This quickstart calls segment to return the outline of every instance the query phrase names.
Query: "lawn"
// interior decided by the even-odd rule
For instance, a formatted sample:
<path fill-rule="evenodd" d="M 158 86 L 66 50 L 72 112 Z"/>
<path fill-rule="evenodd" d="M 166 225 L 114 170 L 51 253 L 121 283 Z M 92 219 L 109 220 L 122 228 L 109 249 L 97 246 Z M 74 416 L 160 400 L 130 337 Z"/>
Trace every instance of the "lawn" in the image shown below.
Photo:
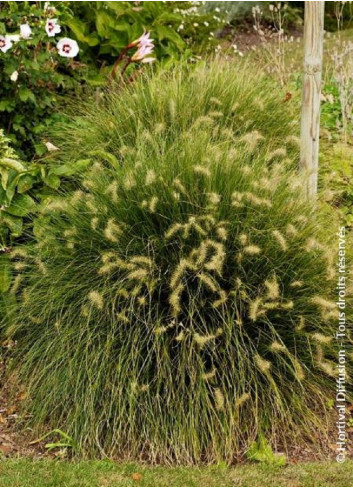
<path fill-rule="evenodd" d="M 243 465 L 233 468 L 218 467 L 214 466 L 202 468 L 180 468 L 152 467 L 134 464 L 115 464 L 109 461 L 99 461 L 73 463 L 66 461 L 60 461 L 44 459 L 40 460 L 33 460 L 22 458 L 6 459 L 0 461 L 0 487 L 28 486 L 65 487 L 75 486 L 84 487 L 95 486 L 112 487 L 166 487 L 170 486 L 181 487 L 228 487 L 255 486 L 276 487 L 306 487 L 351 487 L 353 482 L 353 460 L 346 461 L 343 465 L 335 462 L 318 462 L 294 464 L 281 468 L 259 465 Z"/>

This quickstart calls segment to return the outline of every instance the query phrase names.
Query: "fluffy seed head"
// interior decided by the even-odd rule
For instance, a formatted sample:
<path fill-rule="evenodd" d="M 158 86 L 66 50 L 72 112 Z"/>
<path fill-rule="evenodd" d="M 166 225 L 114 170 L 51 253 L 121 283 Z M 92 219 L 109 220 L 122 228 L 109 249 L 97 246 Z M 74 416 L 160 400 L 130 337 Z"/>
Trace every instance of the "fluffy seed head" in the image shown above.
<path fill-rule="evenodd" d="M 215 281 L 211 276 L 207 274 L 202 273 L 198 275 L 199 280 L 207 287 L 213 292 L 217 292 L 218 288 L 218 284 Z"/>
<path fill-rule="evenodd" d="M 328 300 L 324 298 L 317 296 L 316 296 L 311 299 L 311 302 L 320 308 L 325 310 L 329 310 L 336 309 L 337 307 L 335 303 Z"/>
<path fill-rule="evenodd" d="M 216 335 L 201 335 L 197 333 L 195 333 L 193 337 L 195 342 L 202 348 L 208 343 L 216 338 Z"/>
<path fill-rule="evenodd" d="M 119 237 L 122 233 L 123 232 L 121 228 L 114 222 L 114 219 L 109 219 L 106 227 L 104 230 L 104 236 L 110 241 L 114 243 L 118 243 Z"/>
<path fill-rule="evenodd" d="M 259 316 L 263 314 L 263 310 L 261 309 L 262 299 L 259 297 L 258 297 L 250 303 L 249 308 L 249 317 L 254 323 L 258 318 Z"/>
<path fill-rule="evenodd" d="M 225 227 L 222 226 L 217 228 L 216 232 L 219 238 L 224 241 L 227 239 L 228 233 Z"/>
<path fill-rule="evenodd" d="M 290 236 L 296 236 L 298 233 L 298 231 L 294 225 L 290 224 L 288 224 L 286 228 L 286 234 Z"/>
<path fill-rule="evenodd" d="M 146 176 L 145 184 L 148 185 L 150 185 L 155 182 L 156 178 L 156 175 L 154 171 L 155 170 L 149 170 L 147 171 Z"/>
<path fill-rule="evenodd" d="M 280 291 L 278 282 L 275 276 L 271 279 L 265 281 L 266 293 L 267 298 L 271 299 L 275 299 L 279 298 L 280 295 Z"/>
<path fill-rule="evenodd" d="M 244 234 L 242 234 L 239 236 L 239 240 L 242 245 L 243 245 L 247 244 L 248 240 L 248 236 Z"/>
<path fill-rule="evenodd" d="M 90 301 L 97 309 L 102 310 L 104 306 L 104 303 L 102 295 L 97 291 L 91 291 L 90 293 L 89 291 L 88 297 Z"/>
<path fill-rule="evenodd" d="M 268 361 L 264 359 L 259 355 L 255 355 L 254 359 L 257 366 L 261 372 L 266 373 L 270 370 L 271 366 L 271 363 Z"/>
<path fill-rule="evenodd" d="M 15 278 L 11 287 L 11 293 L 15 295 L 16 295 L 19 290 L 20 286 L 22 282 L 22 278 L 21 274 L 17 274 Z"/>
<path fill-rule="evenodd" d="M 283 352 L 287 350 L 287 348 L 282 344 L 277 341 L 274 341 L 270 346 L 270 350 L 274 351 L 275 352 Z"/>
<path fill-rule="evenodd" d="M 261 249 L 259 246 L 252 244 L 245 247 L 244 248 L 244 253 L 245 253 L 249 255 L 257 255 L 261 253 Z"/>
<path fill-rule="evenodd" d="M 281 233 L 281 232 L 277 230 L 273 230 L 272 233 L 277 242 L 282 250 L 285 251 L 288 249 L 288 246 L 286 241 L 284 237 Z"/>
<path fill-rule="evenodd" d="M 305 374 L 302 366 L 297 358 L 296 357 L 293 361 L 293 365 L 295 370 L 296 376 L 299 381 L 301 381 L 305 378 Z"/>
<path fill-rule="evenodd" d="M 214 368 L 208 372 L 203 374 L 202 377 L 203 380 L 208 380 L 206 381 L 213 379 L 216 375 L 217 371 L 216 368 Z"/>
<path fill-rule="evenodd" d="M 290 287 L 297 288 L 297 287 L 301 287 L 303 286 L 303 282 L 299 280 L 296 280 L 290 283 Z"/>
<path fill-rule="evenodd" d="M 250 394 L 248 393 L 243 393 L 240 397 L 236 399 L 235 406 L 237 408 L 241 407 L 244 404 L 250 399 Z"/>
<path fill-rule="evenodd" d="M 211 176 L 210 175 L 210 170 L 207 168 L 201 165 L 195 165 L 194 168 L 194 172 L 198 174 L 203 175 L 207 177 Z"/>
<path fill-rule="evenodd" d="M 153 196 L 149 204 L 149 209 L 151 213 L 154 213 L 156 210 L 157 205 L 159 200 L 157 196 Z"/>
<path fill-rule="evenodd" d="M 99 224 L 99 218 L 97 217 L 93 217 L 91 220 L 91 226 L 92 230 L 96 230 Z"/>
<path fill-rule="evenodd" d="M 324 335 L 320 333 L 317 332 L 312 335 L 312 339 L 317 342 L 323 344 L 328 344 L 332 342 L 333 337 Z"/>
<path fill-rule="evenodd" d="M 218 411 L 222 411 L 223 410 L 225 405 L 225 401 L 224 396 L 220 388 L 216 388 L 214 392 L 216 408 Z"/>

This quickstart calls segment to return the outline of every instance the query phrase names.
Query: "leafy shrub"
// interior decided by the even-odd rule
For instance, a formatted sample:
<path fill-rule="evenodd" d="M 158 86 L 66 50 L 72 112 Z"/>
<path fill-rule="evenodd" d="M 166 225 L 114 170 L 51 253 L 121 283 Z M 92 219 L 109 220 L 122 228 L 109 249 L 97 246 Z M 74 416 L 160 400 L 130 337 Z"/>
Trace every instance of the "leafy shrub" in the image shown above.
<path fill-rule="evenodd" d="M 145 29 L 150 30 L 156 42 L 155 52 L 158 60 L 165 63 L 182 58 L 192 58 L 196 54 L 213 48 L 219 42 L 209 34 L 222 24 L 221 19 L 214 19 L 212 15 L 202 14 L 189 2 L 141 2 L 137 5 L 132 2 L 56 2 L 44 9 L 36 2 L 2 2 L 0 6 L 0 36 L 11 36 L 13 44 L 10 49 L 0 52 L 0 113 L 1 127 L 11 139 L 12 143 L 22 158 L 29 159 L 35 155 L 40 157 L 47 151 L 42 140 L 51 126 L 65 118 L 63 109 L 71 98 L 85 95 L 93 89 L 104 85 L 117 56 L 126 45 L 140 36 Z M 57 41 L 66 36 L 77 39 L 80 50 L 78 59 L 67 59 L 58 54 Z M 50 38 L 45 30 L 46 20 L 56 18 L 62 32 Z M 19 36 L 21 25 L 28 25 L 31 31 L 28 38 Z"/>
<path fill-rule="evenodd" d="M 76 161 L 74 166 L 62 166 L 51 168 L 49 156 L 46 161 L 35 161 L 28 163 L 21 160 L 11 146 L 10 141 L 0 129 L 0 265 L 0 316 L 6 317 L 7 310 L 12 307 L 15 301 L 15 297 L 9 290 L 14 277 L 14 272 L 9 253 L 13 247 L 21 246 L 35 238 L 37 212 L 40 205 L 51 199 L 63 180 L 66 188 L 70 188 L 70 178 L 83 171 L 90 162 L 88 160 Z M 50 152 L 59 150 L 53 145 L 49 144 Z"/>
<path fill-rule="evenodd" d="M 40 201 L 44 201 L 54 189 L 58 188 L 60 181 L 59 177 L 50 171 L 45 164 L 34 162 L 29 164 L 20 160 L 10 144 L 9 138 L 5 137 L 2 130 L 0 130 L 0 254 L 0 315 L 4 317 L 8 308 L 14 301 L 14 296 L 8 293 L 13 277 L 13 269 L 9 254 L 10 249 L 15 245 L 33 238 L 33 216 Z"/>
<path fill-rule="evenodd" d="M 3 131 L 0 130 L 0 172 L 1 176 L 0 189 L 0 244 L 2 248 L 11 245 L 14 239 L 21 237 L 26 230 L 25 219 L 35 209 L 35 201 L 31 195 L 35 188 L 38 193 L 38 199 L 43 189 L 43 185 L 47 182 L 52 188 L 57 188 L 59 184 L 59 180 L 48 177 L 45 167 L 37 163 L 28 164 L 20 160 L 15 152 L 9 144 L 10 140 L 4 136 Z"/>
<path fill-rule="evenodd" d="M 64 167 L 86 154 L 92 165 L 84 172 L 81 189 L 58 196 L 44 207 L 38 230 L 38 243 L 29 249 L 16 249 L 12 254 L 18 273 L 11 287 L 22 303 L 6 335 L 18 340 L 17 365 L 20 380 L 29 387 L 27 408 L 36 429 L 60 428 L 71 437 L 86 454 L 141 458 L 161 462 L 197 463 L 225 460 L 229 462 L 249 448 L 259 435 L 273 445 L 303 440 L 325 431 L 325 400 L 335 381 L 333 333 L 337 316 L 334 300 L 334 257 L 327 227 L 321 227 L 322 214 L 302 198 L 301 183 L 288 169 L 294 155 L 290 107 L 274 92 L 262 92 L 263 80 L 240 66 L 217 64 L 188 71 L 181 69 L 151 78 L 142 78 L 136 85 L 110 97 L 61 132 L 67 141 L 56 167 Z"/>
<path fill-rule="evenodd" d="M 223 16 L 215 16 L 211 13 L 202 13 L 198 7 L 199 2 L 179 1 L 163 2 L 159 1 L 149 2 L 131 2 L 127 1 L 115 2 L 70 2 L 73 15 L 66 22 L 79 41 L 86 45 L 85 51 L 93 62 L 94 58 L 100 66 L 104 61 L 111 65 L 111 59 L 119 54 L 120 50 L 133 40 L 140 36 L 143 30 L 149 30 L 156 41 L 156 54 L 158 59 L 167 62 L 173 59 L 188 58 L 212 50 L 218 43 L 217 39 L 212 35 L 223 26 Z"/>
<path fill-rule="evenodd" d="M 37 2 L 2 2 L 0 9 L 0 36 L 18 36 L 18 41 L 12 41 L 12 46 L 5 52 L 0 52 L 0 108 L 1 126 L 11 138 L 12 143 L 22 158 L 28 159 L 35 154 L 42 155 L 46 150 L 45 146 L 40 143 L 40 138 L 51 125 L 62 119 L 64 115 L 58 114 L 58 108 L 64 106 L 64 97 L 74 93 L 79 83 L 87 73 L 83 66 L 76 62 L 60 56 L 56 49 L 57 37 L 48 37 L 45 28 L 46 21 L 52 14 L 48 11 L 38 7 Z M 19 30 L 21 24 L 28 24 L 31 29 L 30 38 L 19 37 Z M 62 10 L 66 6 L 62 5 L 54 12 L 60 22 Z M 63 33 L 58 37 L 64 37 Z"/>

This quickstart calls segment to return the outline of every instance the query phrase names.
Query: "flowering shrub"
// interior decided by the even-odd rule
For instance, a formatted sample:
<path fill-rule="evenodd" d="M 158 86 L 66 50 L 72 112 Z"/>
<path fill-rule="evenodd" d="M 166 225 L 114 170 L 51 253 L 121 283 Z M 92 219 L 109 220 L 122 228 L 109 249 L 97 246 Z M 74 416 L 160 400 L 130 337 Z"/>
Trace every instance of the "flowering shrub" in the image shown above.
<path fill-rule="evenodd" d="M 76 158 L 87 158 L 79 190 L 59 195 L 44 205 L 38 225 L 36 246 L 16 249 L 10 254 L 17 272 L 10 289 L 21 303 L 6 334 L 18 340 L 18 378 L 29 387 L 27 406 L 33 427 L 59 427 L 71 436 L 85 454 L 139 458 L 141 454 L 150 461 L 190 463 L 231 461 L 245 452 L 256 438 L 266 439 L 274 447 L 300 441 L 319 431 L 324 438 L 327 432 L 325 399 L 334 387 L 333 336 L 336 321 L 334 256 L 327 222 L 322 226 L 323 214 L 306 202 L 301 193 L 302 182 L 289 171 L 294 151 L 290 107 L 272 91 L 262 95 L 262 79 L 238 66 L 217 64 L 188 71 L 181 69 L 151 77 L 143 77 L 102 104 L 91 107 L 91 112 L 60 131 L 66 141 L 57 160 L 56 173 L 75 167 Z"/>
<path fill-rule="evenodd" d="M 57 113 L 64 96 L 74 92 L 78 83 L 87 72 L 78 61 L 72 60 L 78 52 L 78 47 L 76 41 L 68 40 L 75 49 L 68 52 L 64 44 L 65 39 L 60 26 L 59 20 L 65 5 L 59 6 L 60 10 L 38 8 L 37 3 L 25 2 L 3 2 L 4 6 L 0 7 L 0 80 L 0 115 L 1 125 L 11 139 L 12 143 L 22 157 L 29 157 L 36 153 L 40 155 L 44 153 L 46 148 L 39 140 L 40 136 L 56 121 L 64 117 Z"/>
<path fill-rule="evenodd" d="M 169 61 L 173 59 L 187 58 L 213 51 L 218 44 L 216 37 L 217 32 L 223 27 L 226 21 L 221 14 L 206 13 L 202 12 L 201 7 L 202 2 L 178 1 L 164 2 L 160 1 L 148 2 L 144 1 L 130 2 L 126 1 L 116 2 L 84 2 L 71 2 L 74 19 L 69 19 L 67 22 L 79 41 L 84 43 L 87 35 L 90 41 L 85 51 L 100 62 L 108 61 L 113 56 L 119 55 L 121 49 L 147 29 L 156 41 L 156 55 L 159 60 Z"/>
<path fill-rule="evenodd" d="M 215 21 L 206 23 L 206 16 L 199 15 L 197 10 L 183 14 L 185 9 L 191 6 L 191 2 L 93 2 L 54 2 L 51 6 L 47 1 L 42 9 L 37 2 L 2 2 L 0 9 L 0 114 L 1 126 L 11 139 L 14 146 L 21 156 L 29 158 L 35 154 L 40 157 L 46 150 L 41 138 L 54 123 L 66 117 L 60 112 L 67 103 L 67 97 L 82 95 L 83 87 L 90 86 L 94 87 L 103 85 L 121 51 L 147 29 L 151 30 L 156 43 L 155 55 L 159 60 L 192 56 L 194 50 L 192 37 L 202 31 L 202 37 L 215 27 Z M 190 22 L 197 17 L 201 26 L 195 26 Z M 183 31 L 183 37 L 176 30 L 180 27 Z M 214 38 L 209 36 L 211 40 L 206 42 L 212 44 Z M 131 63 L 129 70 L 135 67 Z"/>

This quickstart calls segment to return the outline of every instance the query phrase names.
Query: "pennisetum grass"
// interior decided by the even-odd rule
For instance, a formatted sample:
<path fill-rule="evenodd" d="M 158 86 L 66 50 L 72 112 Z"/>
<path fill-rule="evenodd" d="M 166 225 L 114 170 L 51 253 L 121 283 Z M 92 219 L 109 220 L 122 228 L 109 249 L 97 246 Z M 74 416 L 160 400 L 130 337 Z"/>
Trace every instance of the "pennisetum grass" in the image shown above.
<path fill-rule="evenodd" d="M 7 334 L 19 341 L 14 368 L 28 389 L 27 407 L 32 425 L 38 432 L 48 425 L 68 432 L 86 456 L 98 455 L 148 460 L 152 462 L 207 463 L 223 460 L 233 462 L 261 432 L 276 446 L 316 438 L 316 433 L 327 429 L 325 399 L 333 387 L 330 362 L 334 361 L 331 339 L 335 326 L 334 277 L 328 280 L 328 252 L 332 247 L 322 211 L 306 202 L 299 189 L 289 185 L 295 175 L 280 161 L 290 157 L 295 168 L 296 147 L 283 141 L 290 135 L 291 115 L 274 93 L 262 92 L 263 80 L 249 77 L 249 70 L 217 63 L 188 70 L 179 69 L 142 80 L 100 103 L 65 129 L 58 165 L 84 157 L 93 160 L 75 191 L 58 196 L 57 201 L 44 207 L 36 229 L 38 242 L 23 253 L 14 249 L 13 262 L 26 264 L 12 285 L 19 304 Z M 253 100 L 261 94 L 264 110 L 259 111 Z M 308 239 L 315 239 L 321 246 L 307 247 Z"/>

